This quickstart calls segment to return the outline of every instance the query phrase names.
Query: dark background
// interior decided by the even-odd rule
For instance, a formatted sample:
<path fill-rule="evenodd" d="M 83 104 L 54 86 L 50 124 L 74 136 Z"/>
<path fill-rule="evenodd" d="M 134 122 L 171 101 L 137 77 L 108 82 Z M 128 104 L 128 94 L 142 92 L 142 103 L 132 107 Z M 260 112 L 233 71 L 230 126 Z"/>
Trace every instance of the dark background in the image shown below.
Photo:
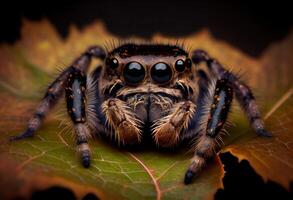
<path fill-rule="evenodd" d="M 215 37 L 227 41 L 253 56 L 259 56 L 262 51 L 269 44 L 274 41 L 279 40 L 286 36 L 292 26 L 292 15 L 291 6 L 284 1 L 267 1 L 263 2 L 257 1 L 249 1 L 237 2 L 221 1 L 215 2 L 210 0 L 202 1 L 150 1 L 110 0 L 98 1 L 88 0 L 80 1 L 76 0 L 56 1 L 21 1 L 9 0 L 11 1 L 1 2 L 1 21 L 0 42 L 13 42 L 20 37 L 19 32 L 21 24 L 21 18 L 25 17 L 29 19 L 36 20 L 46 17 L 55 25 L 62 36 L 66 37 L 68 30 L 68 26 L 73 23 L 81 28 L 97 19 L 101 19 L 105 22 L 108 29 L 117 36 L 124 37 L 135 35 L 149 37 L 156 32 L 160 32 L 166 35 L 175 36 L 185 36 L 206 27 L 210 30 Z"/>

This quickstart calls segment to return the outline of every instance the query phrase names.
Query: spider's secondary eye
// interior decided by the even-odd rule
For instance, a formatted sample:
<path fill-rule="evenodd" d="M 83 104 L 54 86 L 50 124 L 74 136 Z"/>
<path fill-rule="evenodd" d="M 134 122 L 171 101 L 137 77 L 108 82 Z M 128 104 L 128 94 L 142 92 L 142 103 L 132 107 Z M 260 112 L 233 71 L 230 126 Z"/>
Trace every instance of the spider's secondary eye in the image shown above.
<path fill-rule="evenodd" d="M 192 63 L 191 59 L 188 58 L 185 60 L 185 64 L 187 68 L 191 68 L 192 64 Z"/>
<path fill-rule="evenodd" d="M 179 72 L 183 72 L 185 68 L 185 64 L 183 60 L 181 59 L 180 59 L 176 61 L 175 65 L 175 69 Z"/>
<path fill-rule="evenodd" d="M 161 62 L 154 65 L 151 70 L 151 76 L 153 80 L 160 84 L 168 82 L 171 79 L 172 75 L 172 71 L 169 65 L 168 65 L 165 63 Z"/>
<path fill-rule="evenodd" d="M 114 69 L 118 67 L 119 65 L 119 63 L 117 59 L 115 58 L 110 58 L 106 60 L 106 65 L 107 65 Z"/>
<path fill-rule="evenodd" d="M 136 62 L 131 62 L 127 64 L 126 65 L 123 71 L 123 75 L 126 82 L 131 84 L 135 84 L 140 82 L 144 79 L 145 75 L 145 70 L 143 66 L 140 63 Z"/>
<path fill-rule="evenodd" d="M 184 68 L 191 68 L 192 64 L 192 62 L 188 57 L 185 61 L 181 59 L 177 60 L 175 64 L 175 68 L 178 72 L 182 72 L 186 69 Z"/>

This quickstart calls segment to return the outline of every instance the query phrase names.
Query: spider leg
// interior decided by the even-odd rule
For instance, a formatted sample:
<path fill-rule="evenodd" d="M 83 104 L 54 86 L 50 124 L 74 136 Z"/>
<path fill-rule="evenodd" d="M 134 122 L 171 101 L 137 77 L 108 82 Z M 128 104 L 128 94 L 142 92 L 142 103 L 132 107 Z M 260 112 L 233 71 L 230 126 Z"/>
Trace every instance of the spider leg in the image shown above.
<path fill-rule="evenodd" d="M 194 155 L 191 161 L 191 163 L 185 175 L 184 184 L 190 184 L 194 176 L 198 174 L 198 173 L 205 165 L 207 160 L 213 157 L 216 153 L 219 147 L 218 140 L 219 139 L 221 130 L 226 121 L 230 108 L 233 96 L 233 89 L 231 84 L 227 78 L 222 78 L 216 82 L 215 92 L 214 93 L 211 106 L 208 115 L 207 124 L 205 129 L 200 131 L 197 142 L 198 142 L 196 146 Z"/>
<path fill-rule="evenodd" d="M 164 117 L 157 120 L 153 123 L 152 133 L 157 145 L 164 147 L 168 147 L 176 145 L 178 142 L 180 137 L 180 133 L 188 127 L 190 121 L 191 121 L 192 117 L 195 112 L 196 107 L 194 103 L 190 101 L 182 101 L 184 102 L 180 102 L 173 105 L 172 108 L 168 114 Z"/>
<path fill-rule="evenodd" d="M 207 120 L 202 118 L 207 115 L 210 108 L 206 106 L 212 103 L 210 99 L 212 99 L 212 96 L 211 91 L 214 92 L 215 86 L 215 82 L 213 83 L 209 78 L 206 73 L 202 70 L 197 70 L 197 75 L 199 78 L 198 87 L 199 85 L 199 90 L 197 100 L 194 102 L 197 108 L 195 113 L 194 113 L 186 131 L 185 134 L 182 135 L 182 139 L 185 140 L 189 140 L 194 138 L 198 136 L 199 131 L 204 128 L 203 126 Z"/>
<path fill-rule="evenodd" d="M 67 80 L 67 84 L 65 88 L 65 95 L 67 106 L 67 110 L 72 122 L 73 122 L 77 145 L 77 150 L 81 158 L 82 163 L 84 167 L 89 167 L 90 163 L 90 149 L 88 143 L 88 138 L 91 136 L 87 126 L 86 125 L 86 113 L 85 109 L 86 99 L 85 93 L 86 89 L 86 76 L 78 69 L 74 69 Z"/>
<path fill-rule="evenodd" d="M 254 97 L 251 91 L 247 85 L 241 81 L 238 77 L 233 74 L 229 72 L 217 61 L 209 56 L 205 51 L 199 50 L 195 50 L 192 54 L 192 59 L 194 63 L 205 62 L 206 62 L 209 70 L 219 79 L 220 79 L 229 74 L 229 81 L 232 85 L 237 99 L 246 113 L 249 120 L 251 126 L 257 134 L 258 135 L 269 137 L 273 135 L 265 129 L 263 120 L 261 119 L 261 115 L 257 105 Z"/>
<path fill-rule="evenodd" d="M 141 134 L 142 121 L 137 118 L 136 115 L 132 109 L 123 101 L 117 98 L 111 97 L 102 103 L 101 108 L 102 108 L 102 112 L 106 119 L 106 123 L 108 124 L 111 129 L 114 129 L 114 136 L 116 140 L 117 138 L 118 143 L 122 142 L 124 144 L 132 144 L 139 143 L 141 139 Z"/>
<path fill-rule="evenodd" d="M 63 93 L 69 77 L 75 70 L 79 70 L 83 73 L 86 73 L 88 67 L 90 63 L 92 57 L 95 57 L 103 59 L 105 58 L 105 53 L 103 49 L 97 46 L 93 46 L 95 47 L 91 47 L 77 59 L 73 63 L 73 64 L 62 72 L 53 83 L 50 84 L 43 98 L 37 107 L 35 112 L 33 116 L 29 121 L 26 130 L 22 134 L 10 137 L 11 141 L 15 140 L 24 139 L 22 138 L 32 137 L 36 131 L 41 125 L 44 119 L 48 113 L 53 107 L 61 97 Z"/>

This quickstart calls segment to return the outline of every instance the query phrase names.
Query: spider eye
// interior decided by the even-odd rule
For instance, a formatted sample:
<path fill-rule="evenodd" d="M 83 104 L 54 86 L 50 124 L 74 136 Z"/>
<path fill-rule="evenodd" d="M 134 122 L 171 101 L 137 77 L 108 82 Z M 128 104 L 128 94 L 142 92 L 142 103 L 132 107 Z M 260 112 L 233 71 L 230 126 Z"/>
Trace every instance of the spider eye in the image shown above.
<path fill-rule="evenodd" d="M 114 69 L 118 67 L 119 65 L 119 63 L 117 59 L 115 58 L 110 58 L 106 60 L 106 65 L 107 65 Z"/>
<path fill-rule="evenodd" d="M 185 64 L 187 68 L 191 68 L 192 64 L 192 63 L 191 59 L 188 58 L 185 60 Z"/>
<path fill-rule="evenodd" d="M 185 64 L 183 60 L 181 59 L 180 59 L 176 61 L 175 65 L 175 69 L 179 72 L 183 72 L 185 69 Z"/>
<path fill-rule="evenodd" d="M 165 63 L 161 62 L 159 62 L 152 67 L 151 72 L 151 76 L 154 81 L 161 84 L 164 83 L 168 82 L 171 79 L 172 75 L 172 71 L 170 67 L 170 66 Z"/>
<path fill-rule="evenodd" d="M 123 71 L 123 75 L 126 82 L 131 84 L 135 84 L 140 82 L 144 79 L 145 75 L 145 70 L 143 66 L 140 63 L 136 62 L 129 62 L 131 63 L 127 63 Z"/>
<path fill-rule="evenodd" d="M 177 60 L 175 64 L 175 68 L 178 72 L 182 72 L 186 69 L 184 68 L 191 68 L 192 64 L 191 60 L 190 60 L 188 57 L 185 61 L 181 59 Z"/>

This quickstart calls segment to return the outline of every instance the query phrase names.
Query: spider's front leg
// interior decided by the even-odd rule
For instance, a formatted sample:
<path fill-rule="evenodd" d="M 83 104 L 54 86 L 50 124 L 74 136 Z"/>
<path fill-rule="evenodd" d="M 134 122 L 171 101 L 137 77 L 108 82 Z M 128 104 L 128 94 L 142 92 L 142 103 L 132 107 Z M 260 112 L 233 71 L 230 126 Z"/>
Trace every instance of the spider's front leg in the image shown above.
<path fill-rule="evenodd" d="M 27 128 L 22 134 L 16 136 L 12 136 L 10 139 L 11 141 L 25 138 L 32 137 L 37 130 L 41 125 L 45 117 L 58 101 L 64 92 L 66 90 L 66 98 L 67 102 L 68 112 L 74 124 L 74 127 L 77 138 L 78 149 L 81 154 L 84 166 L 88 168 L 90 160 L 89 153 L 89 149 L 87 143 L 87 139 L 90 134 L 87 128 L 84 124 L 86 119 L 85 112 L 85 97 L 84 93 L 86 85 L 86 73 L 92 57 L 103 59 L 105 58 L 105 53 L 103 49 L 97 46 L 93 46 L 95 47 L 91 47 L 72 63 L 72 65 L 64 70 L 58 77 L 48 88 L 45 95 L 37 107 L 33 117 L 29 120 Z"/>
<path fill-rule="evenodd" d="M 224 78 L 217 81 L 211 107 L 209 112 L 209 116 L 208 116 L 206 128 L 200 132 L 194 155 L 192 159 L 191 163 L 185 175 L 184 184 L 190 184 L 194 176 L 198 174 L 205 165 L 207 160 L 213 157 L 216 153 L 219 147 L 218 144 L 217 139 L 219 139 L 221 130 L 226 121 L 229 111 L 233 96 L 232 86 L 227 78 Z"/>
<path fill-rule="evenodd" d="M 189 87 L 187 85 L 184 81 L 179 81 L 174 84 L 174 89 L 178 89 L 181 93 L 183 100 L 177 103 L 171 103 L 163 97 L 158 101 L 154 104 L 158 104 L 162 111 L 162 117 L 152 122 L 152 135 L 157 145 L 161 147 L 171 147 L 177 145 L 181 137 L 181 133 L 185 131 L 188 127 L 192 119 L 196 109 L 196 105 L 189 99 L 193 94 L 193 90 Z"/>
<path fill-rule="evenodd" d="M 195 111 L 196 107 L 194 103 L 190 101 L 185 101 L 174 104 L 166 116 L 155 121 L 152 126 L 152 133 L 155 141 L 158 146 L 165 147 L 170 147 L 175 145 L 178 143 L 182 130 L 186 130 L 193 115 Z"/>
<path fill-rule="evenodd" d="M 251 127 L 253 128 L 257 135 L 268 137 L 270 137 L 273 135 L 265 129 L 263 120 L 261 118 L 261 114 L 259 110 L 255 99 L 253 94 L 248 86 L 236 76 L 232 73 L 228 71 L 216 60 L 210 57 L 205 51 L 201 50 L 195 50 L 192 54 L 192 59 L 194 63 L 206 62 L 208 67 L 209 71 L 219 79 L 220 79 L 228 75 L 229 77 L 229 81 L 234 89 L 235 95 L 240 104 L 244 110 L 249 120 Z"/>
<path fill-rule="evenodd" d="M 86 113 L 85 109 L 86 99 L 85 93 L 86 89 L 86 77 L 84 73 L 77 69 L 74 69 L 72 73 L 69 76 L 65 89 L 65 95 L 67 106 L 67 110 L 70 117 L 74 125 L 74 130 L 76 138 L 77 150 L 81 158 L 82 163 L 84 167 L 89 167 L 90 163 L 90 149 L 88 143 L 88 139 L 91 135 L 86 124 Z"/>
<path fill-rule="evenodd" d="M 122 142 L 122 144 L 135 144 L 140 142 L 141 140 L 141 129 L 143 124 L 141 120 L 138 119 L 132 108 L 127 105 L 126 102 L 114 97 L 110 97 L 110 98 L 103 102 L 101 106 L 102 110 L 102 112 L 104 115 L 106 119 L 106 121 L 109 126 L 114 132 L 114 136 L 118 143 Z"/>
<path fill-rule="evenodd" d="M 85 74 L 86 73 L 92 57 L 103 59 L 105 58 L 105 53 L 103 49 L 97 46 L 90 47 L 90 48 L 73 62 L 71 66 L 65 69 L 57 78 L 54 82 L 50 84 L 43 98 L 37 107 L 35 112 L 33 116 L 29 121 L 26 130 L 22 134 L 10 137 L 11 142 L 12 141 L 34 136 L 32 135 L 39 129 L 44 119 L 49 112 L 56 104 L 64 92 L 65 87 L 67 83 L 67 79 L 77 70 Z"/>

